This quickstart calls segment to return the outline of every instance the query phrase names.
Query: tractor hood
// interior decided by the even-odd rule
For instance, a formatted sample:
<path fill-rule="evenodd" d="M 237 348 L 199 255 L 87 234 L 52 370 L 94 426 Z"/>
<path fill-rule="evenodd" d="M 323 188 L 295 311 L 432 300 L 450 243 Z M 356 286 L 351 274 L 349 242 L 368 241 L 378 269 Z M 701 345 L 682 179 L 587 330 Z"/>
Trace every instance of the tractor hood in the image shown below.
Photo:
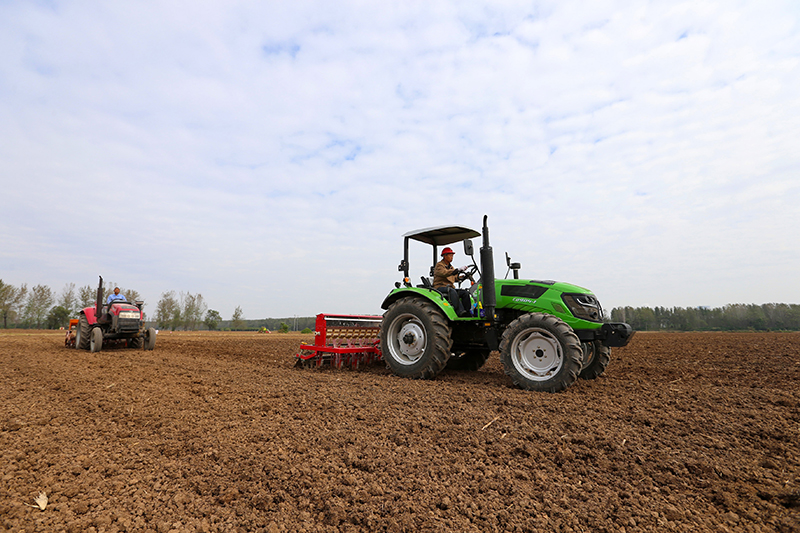
<path fill-rule="evenodd" d="M 548 285 L 551 287 L 549 288 L 565 293 L 591 293 L 591 291 L 585 288 L 575 285 L 568 283 L 563 282 L 547 281 L 538 281 L 532 280 L 533 283 L 538 283 Z"/>
<path fill-rule="evenodd" d="M 502 286 L 513 287 L 538 287 L 543 292 L 541 289 L 551 289 L 563 293 L 578 293 L 591 294 L 591 290 L 575 285 L 563 282 L 559 282 L 551 280 L 537 280 L 515 279 L 497 279 L 496 284 L 498 288 Z"/>
<path fill-rule="evenodd" d="M 558 316 L 564 320 L 573 328 L 598 327 L 591 324 L 601 324 L 603 317 L 603 312 L 599 302 L 592 292 L 579 286 L 567 283 L 543 280 L 504 279 L 495 281 L 496 291 L 498 295 L 499 307 L 527 312 L 544 312 Z M 575 320 L 588 321 L 588 324 L 581 324 Z"/>
<path fill-rule="evenodd" d="M 136 314 L 135 317 L 141 319 L 141 310 L 135 305 L 130 303 L 117 301 L 111 304 L 108 311 L 111 315 L 120 316 L 121 312 L 123 318 L 134 318 L 133 312 Z"/>

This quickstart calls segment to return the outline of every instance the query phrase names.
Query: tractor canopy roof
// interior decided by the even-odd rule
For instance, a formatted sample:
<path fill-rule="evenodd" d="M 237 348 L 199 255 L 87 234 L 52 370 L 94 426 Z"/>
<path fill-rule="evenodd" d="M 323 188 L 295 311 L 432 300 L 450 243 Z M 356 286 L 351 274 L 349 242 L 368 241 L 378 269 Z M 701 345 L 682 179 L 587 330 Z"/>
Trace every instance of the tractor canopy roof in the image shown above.
<path fill-rule="evenodd" d="M 480 233 L 472 229 L 461 226 L 438 226 L 434 227 L 417 230 L 404 234 L 402 237 L 437 246 L 449 244 L 471 238 L 480 237 Z"/>

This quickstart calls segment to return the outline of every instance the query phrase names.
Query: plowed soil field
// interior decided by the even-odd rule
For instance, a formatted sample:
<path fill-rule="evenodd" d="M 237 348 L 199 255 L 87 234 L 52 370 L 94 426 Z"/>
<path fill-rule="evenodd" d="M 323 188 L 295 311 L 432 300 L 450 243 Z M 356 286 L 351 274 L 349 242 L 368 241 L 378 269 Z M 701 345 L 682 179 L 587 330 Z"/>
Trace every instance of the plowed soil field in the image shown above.
<path fill-rule="evenodd" d="M 581 381 L 561 394 L 530 393 L 510 387 L 496 353 L 479 372 L 446 372 L 430 382 L 397 378 L 380 365 L 361 370 L 295 369 L 293 354 L 310 335 L 237 333 L 160 333 L 155 351 L 113 349 L 96 353 L 64 349 L 60 332 L 0 331 L 0 531 L 53 532 L 182 531 L 346 532 L 350 531 L 433 532 L 507 531 L 620 532 L 655 531 L 716 532 L 800 532 L 800 333 L 638 333 L 629 346 L 613 350 L 609 370 L 595 381 Z M 32 506 L 40 491 L 49 497 L 45 510 Z"/>

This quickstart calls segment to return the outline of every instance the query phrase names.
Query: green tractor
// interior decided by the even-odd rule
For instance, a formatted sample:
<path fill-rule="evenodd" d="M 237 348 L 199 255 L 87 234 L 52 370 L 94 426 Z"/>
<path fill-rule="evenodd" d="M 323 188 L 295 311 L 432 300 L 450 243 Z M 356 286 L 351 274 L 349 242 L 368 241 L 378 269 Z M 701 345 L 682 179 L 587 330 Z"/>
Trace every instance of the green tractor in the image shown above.
<path fill-rule="evenodd" d="M 579 378 L 594 379 L 604 372 L 610 360 L 610 348 L 627 345 L 634 333 L 630 325 L 623 323 L 604 323 L 601 304 L 589 290 L 562 282 L 519 279 L 520 263 L 513 263 L 506 253 L 507 275 L 513 271 L 513 279 L 495 279 L 493 252 L 489 242 L 488 217 L 484 216 L 482 233 L 462 226 L 438 226 L 404 234 L 404 258 L 397 269 L 405 274 L 381 305 L 384 310 L 380 333 L 381 352 L 388 365 L 395 374 L 409 378 L 432 379 L 444 369 L 478 370 L 493 351 L 499 350 L 505 372 L 517 386 L 528 390 L 554 392 L 563 391 Z M 412 240 L 431 245 L 433 249 L 433 265 L 438 261 L 438 247 L 463 241 L 465 254 L 471 258 L 473 264 L 458 272 L 458 284 L 470 281 L 469 293 L 472 304 L 469 316 L 458 316 L 453 302 L 432 287 L 433 266 L 430 271 L 431 278 L 421 277 L 422 283 L 414 286 L 409 279 L 409 244 Z M 482 237 L 479 266 L 474 257 L 472 238 Z"/>

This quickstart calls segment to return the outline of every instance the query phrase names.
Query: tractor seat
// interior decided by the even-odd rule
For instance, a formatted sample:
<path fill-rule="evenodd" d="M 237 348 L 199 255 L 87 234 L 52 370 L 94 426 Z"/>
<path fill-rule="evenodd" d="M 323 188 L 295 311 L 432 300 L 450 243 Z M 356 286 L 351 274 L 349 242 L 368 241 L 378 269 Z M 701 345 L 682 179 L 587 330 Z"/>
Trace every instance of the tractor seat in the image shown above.
<path fill-rule="evenodd" d="M 421 275 L 422 285 L 418 285 L 418 289 L 419 288 L 433 289 L 433 285 L 429 278 L 426 277 Z"/>

